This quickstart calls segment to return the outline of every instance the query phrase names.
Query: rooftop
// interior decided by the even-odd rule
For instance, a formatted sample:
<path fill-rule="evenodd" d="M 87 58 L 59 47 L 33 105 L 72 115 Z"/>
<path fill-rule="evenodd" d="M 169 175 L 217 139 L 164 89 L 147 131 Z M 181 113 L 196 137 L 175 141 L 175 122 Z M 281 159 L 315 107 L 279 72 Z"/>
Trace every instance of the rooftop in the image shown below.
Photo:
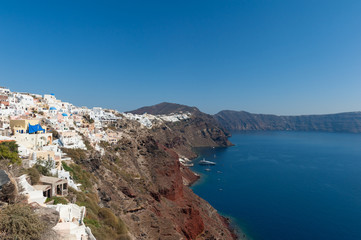
<path fill-rule="evenodd" d="M 39 190 L 44 191 L 51 189 L 51 186 L 49 185 L 33 185 L 33 187 L 35 190 Z"/>
<path fill-rule="evenodd" d="M 66 180 L 54 177 L 45 176 L 41 176 L 40 178 L 40 182 L 53 184 L 56 183 L 67 182 Z"/>

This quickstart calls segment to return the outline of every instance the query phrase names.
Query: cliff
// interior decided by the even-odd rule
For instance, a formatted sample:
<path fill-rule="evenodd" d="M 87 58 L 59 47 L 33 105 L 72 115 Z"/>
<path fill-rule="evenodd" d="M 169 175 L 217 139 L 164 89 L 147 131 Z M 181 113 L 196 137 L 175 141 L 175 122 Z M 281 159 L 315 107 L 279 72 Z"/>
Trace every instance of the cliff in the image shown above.
<path fill-rule="evenodd" d="M 213 116 L 224 128 L 230 131 L 242 131 L 265 130 L 280 130 L 303 131 L 313 131 L 336 132 L 342 132 L 361 133 L 361 112 L 354 112 L 333 114 L 319 115 L 284 116 L 271 115 L 267 114 L 254 114 L 242 111 L 236 111 L 224 110 Z"/>
<path fill-rule="evenodd" d="M 192 150 L 193 147 L 225 147 L 233 145 L 228 140 L 229 134 L 216 119 L 214 119 L 212 115 L 205 114 L 195 107 L 190 107 L 183 105 L 171 103 L 162 103 L 153 106 L 141 108 L 130 112 L 134 114 L 142 114 L 146 113 L 154 115 L 172 114 L 181 113 L 189 113 L 191 114 L 189 118 L 182 121 L 172 122 L 165 122 L 161 125 L 152 128 L 151 133 L 158 142 L 175 151 L 180 155 L 190 158 L 196 157 L 195 153 Z"/>
<path fill-rule="evenodd" d="M 196 195 L 187 185 L 195 181 L 198 177 L 187 168 L 182 166 L 179 162 L 179 156 L 190 157 L 196 157 L 191 148 L 199 146 L 227 146 L 231 144 L 227 139 L 228 134 L 218 127 L 218 123 L 210 115 L 202 114 L 197 110 L 187 119 L 175 122 L 165 122 L 149 129 L 143 126 L 138 122 L 124 118 L 111 124 L 108 128 L 122 133 L 122 139 L 115 144 L 111 144 L 104 142 L 100 145 L 106 150 L 103 156 L 93 150 L 86 151 L 85 154 L 74 154 L 73 158 L 78 166 L 89 174 L 91 183 L 87 185 L 87 197 L 81 200 L 91 207 L 94 198 L 99 206 L 110 210 L 125 224 L 128 230 L 128 237 L 121 235 L 116 239 L 165 239 L 235 239 L 235 235 L 229 230 L 227 223 L 210 204 Z M 97 226 L 94 222 L 97 218 L 93 218 L 91 213 L 86 220 L 98 239 L 105 239 L 101 233 L 97 231 Z M 74 194 L 73 198 L 80 198 Z"/>

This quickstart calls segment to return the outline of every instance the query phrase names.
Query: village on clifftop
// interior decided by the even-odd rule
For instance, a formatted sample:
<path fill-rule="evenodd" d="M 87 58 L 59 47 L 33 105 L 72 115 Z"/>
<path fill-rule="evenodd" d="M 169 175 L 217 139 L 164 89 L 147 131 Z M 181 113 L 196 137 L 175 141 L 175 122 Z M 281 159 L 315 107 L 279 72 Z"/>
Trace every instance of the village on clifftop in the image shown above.
<path fill-rule="evenodd" d="M 41 95 L 37 94 L 13 92 L 8 88 L 0 87 L 0 144 L 7 142 L 15 142 L 18 147 L 18 152 L 24 168 L 30 168 L 37 164 L 50 166 L 51 176 L 41 176 L 39 182 L 34 185 L 30 184 L 29 177 L 25 174 L 19 177 L 17 181 L 22 190 L 21 194 L 26 195 L 28 204 L 37 204 L 41 206 L 58 210 L 61 219 L 53 229 L 64 239 L 95 239 L 89 227 L 86 227 L 83 221 L 86 213 L 86 208 L 72 203 L 54 205 L 45 201 L 58 196 L 67 196 L 69 187 L 79 192 L 81 186 L 72 179 L 70 172 L 64 169 L 64 165 L 71 164 L 73 160 L 61 149 L 81 149 L 86 150 L 91 147 L 103 155 L 105 150 L 101 147 L 101 142 L 115 143 L 122 138 L 122 132 L 110 129 L 108 125 L 123 118 L 139 122 L 141 127 L 150 128 L 161 122 L 174 122 L 189 118 L 190 113 L 186 113 L 154 116 L 149 114 L 140 115 L 128 113 L 121 113 L 115 110 L 94 107 L 90 109 L 86 107 L 77 107 L 70 103 L 57 99 L 54 94 Z M 4 179 L 8 179 L 5 172 L 1 169 Z M 186 164 L 185 159 L 180 159 L 182 164 Z M 5 185 L 7 181 L 2 181 L 1 185 Z"/>

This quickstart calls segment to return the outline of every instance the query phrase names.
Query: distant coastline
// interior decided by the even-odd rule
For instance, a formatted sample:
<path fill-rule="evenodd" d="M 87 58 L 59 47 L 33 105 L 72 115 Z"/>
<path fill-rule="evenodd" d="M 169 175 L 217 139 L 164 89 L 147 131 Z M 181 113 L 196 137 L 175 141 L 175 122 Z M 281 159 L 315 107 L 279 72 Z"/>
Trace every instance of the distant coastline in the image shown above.
<path fill-rule="evenodd" d="M 236 111 L 224 110 L 212 116 L 219 122 L 219 124 L 229 131 L 304 131 L 336 132 L 361 133 L 361 112 L 350 112 L 333 114 L 315 115 L 287 116 L 282 116 L 267 114 L 255 114 L 243 111 Z"/>

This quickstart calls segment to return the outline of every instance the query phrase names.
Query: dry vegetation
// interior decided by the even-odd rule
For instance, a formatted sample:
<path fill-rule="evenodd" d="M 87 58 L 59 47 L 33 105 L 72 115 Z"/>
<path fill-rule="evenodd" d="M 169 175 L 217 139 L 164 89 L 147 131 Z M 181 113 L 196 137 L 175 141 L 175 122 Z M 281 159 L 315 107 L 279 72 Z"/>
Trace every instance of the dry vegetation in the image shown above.
<path fill-rule="evenodd" d="M 0 239 L 7 240 L 15 240 L 13 239 L 22 240 L 34 240 L 45 239 L 49 237 L 49 234 L 46 233 L 52 230 L 47 229 L 46 225 L 33 211 L 28 205 L 20 204 L 13 204 L 5 207 L 0 210 Z"/>
<path fill-rule="evenodd" d="M 75 182 L 82 184 L 81 189 L 83 191 L 76 191 L 69 187 L 69 194 L 67 197 L 68 201 L 74 202 L 80 206 L 86 206 L 87 214 L 84 220 L 85 224 L 90 227 L 96 239 L 100 240 L 104 239 L 125 240 L 129 239 L 128 235 L 128 231 L 123 221 L 118 217 L 108 208 L 103 208 L 99 206 L 99 200 L 93 189 L 94 179 L 93 175 L 88 172 L 82 165 L 89 158 L 86 151 L 78 149 L 66 149 L 64 152 L 76 163 L 69 164 L 69 165 L 64 162 L 62 163 L 64 170 L 69 171 Z"/>

